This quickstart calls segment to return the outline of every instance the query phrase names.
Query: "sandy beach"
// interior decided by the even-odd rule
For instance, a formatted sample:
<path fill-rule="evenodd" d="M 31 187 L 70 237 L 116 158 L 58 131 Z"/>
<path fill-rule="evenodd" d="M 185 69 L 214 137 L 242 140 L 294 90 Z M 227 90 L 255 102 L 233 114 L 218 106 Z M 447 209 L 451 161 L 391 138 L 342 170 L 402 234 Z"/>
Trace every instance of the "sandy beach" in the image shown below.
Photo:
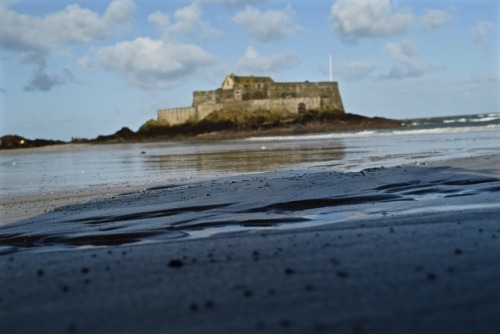
<path fill-rule="evenodd" d="M 342 173 L 330 171 L 283 171 L 166 185 L 147 189 L 109 189 L 85 194 L 71 193 L 44 199 L 17 199 L 3 205 L 4 224 L 0 229 L 0 333 L 11 333 L 371 333 L 500 333 L 500 261 L 500 224 L 500 155 L 487 156 Z"/>

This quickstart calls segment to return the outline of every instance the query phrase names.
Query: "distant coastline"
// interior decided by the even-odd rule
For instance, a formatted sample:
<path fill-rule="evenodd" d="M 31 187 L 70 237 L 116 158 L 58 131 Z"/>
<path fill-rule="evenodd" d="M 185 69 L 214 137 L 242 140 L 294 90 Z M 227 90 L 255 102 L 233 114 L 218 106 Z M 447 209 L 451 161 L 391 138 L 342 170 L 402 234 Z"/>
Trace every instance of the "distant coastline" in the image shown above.
<path fill-rule="evenodd" d="M 425 132 L 442 131 L 443 127 L 450 131 L 457 129 L 500 129 L 500 113 L 488 113 L 399 120 L 376 117 L 369 117 L 353 114 L 339 114 L 316 111 L 310 111 L 303 115 L 298 115 L 294 118 L 278 118 L 266 116 L 265 112 L 236 114 L 232 113 L 230 118 L 216 113 L 210 117 L 201 121 L 174 125 L 163 124 L 155 120 L 150 120 L 144 123 L 136 132 L 125 127 L 111 135 L 101 135 L 93 139 L 79 138 L 74 138 L 70 141 L 43 139 L 29 139 L 16 135 L 7 135 L 0 137 L 1 143 L 0 150 L 33 148 L 58 145 L 133 143 L 169 141 L 209 141 L 239 139 L 254 137 L 262 137 L 305 134 L 313 134 L 371 130 L 383 130 Z"/>
<path fill-rule="evenodd" d="M 239 119 L 232 119 L 216 114 L 201 121 L 174 125 L 163 124 L 155 120 L 148 121 L 135 132 L 129 128 L 125 127 L 110 135 L 100 135 L 93 139 L 81 138 L 75 138 L 70 141 L 66 141 L 46 139 L 30 139 L 17 135 L 6 135 L 0 138 L 1 142 L 0 150 L 13 149 L 33 148 L 46 146 L 84 143 L 91 144 L 100 144 L 146 142 L 176 140 L 220 140 L 250 137 L 295 134 L 301 134 L 387 128 L 396 128 L 404 125 L 403 121 L 378 117 L 370 117 L 354 114 L 343 114 L 315 111 L 310 111 L 294 118 L 284 119 L 271 117 L 264 113 L 242 114 Z"/>

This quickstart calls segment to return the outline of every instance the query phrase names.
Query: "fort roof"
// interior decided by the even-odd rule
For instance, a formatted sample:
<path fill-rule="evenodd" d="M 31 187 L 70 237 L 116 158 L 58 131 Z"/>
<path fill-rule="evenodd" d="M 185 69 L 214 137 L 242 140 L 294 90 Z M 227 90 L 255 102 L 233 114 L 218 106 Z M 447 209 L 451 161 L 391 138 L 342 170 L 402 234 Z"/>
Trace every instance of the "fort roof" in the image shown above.
<path fill-rule="evenodd" d="M 248 76 L 239 76 L 231 74 L 225 78 L 222 84 L 222 89 L 231 89 L 239 87 L 252 86 L 258 84 L 275 84 L 274 80 L 270 77 Z"/>

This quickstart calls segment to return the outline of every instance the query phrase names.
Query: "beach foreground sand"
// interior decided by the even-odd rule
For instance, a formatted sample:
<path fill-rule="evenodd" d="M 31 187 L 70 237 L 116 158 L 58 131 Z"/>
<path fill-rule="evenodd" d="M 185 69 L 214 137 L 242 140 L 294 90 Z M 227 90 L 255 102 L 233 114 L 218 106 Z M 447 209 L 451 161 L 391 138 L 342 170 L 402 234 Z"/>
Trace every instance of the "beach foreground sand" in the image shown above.
<path fill-rule="evenodd" d="M 329 171 L 300 171 L 267 173 L 172 185 L 86 201 L 61 199 L 45 213 L 0 227 L 0 333 L 251 333 L 500 333 L 500 311 L 500 156 L 484 156 L 431 164 L 372 169 L 356 173 L 337 173 Z"/>

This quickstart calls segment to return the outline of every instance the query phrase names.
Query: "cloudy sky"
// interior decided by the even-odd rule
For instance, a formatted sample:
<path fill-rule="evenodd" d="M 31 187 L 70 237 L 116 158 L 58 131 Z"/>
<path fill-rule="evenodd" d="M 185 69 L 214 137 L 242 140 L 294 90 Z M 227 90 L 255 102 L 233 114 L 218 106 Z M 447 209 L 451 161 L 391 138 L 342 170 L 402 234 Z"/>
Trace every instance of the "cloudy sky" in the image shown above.
<path fill-rule="evenodd" d="M 298 1 L 266 0 L 82 0 L 0 0 L 0 135 L 17 134 L 30 138 L 47 138 L 68 140 L 72 137 L 94 137 L 100 134 L 111 134 L 125 125 L 135 130 L 147 120 L 156 117 L 156 109 L 191 105 L 193 90 L 217 89 L 227 74 L 268 75 L 279 81 L 329 81 L 329 54 L 333 56 L 333 77 L 339 84 L 347 112 L 398 119 L 462 114 L 500 112 L 499 5 L 497 0 L 302 0 Z"/>

